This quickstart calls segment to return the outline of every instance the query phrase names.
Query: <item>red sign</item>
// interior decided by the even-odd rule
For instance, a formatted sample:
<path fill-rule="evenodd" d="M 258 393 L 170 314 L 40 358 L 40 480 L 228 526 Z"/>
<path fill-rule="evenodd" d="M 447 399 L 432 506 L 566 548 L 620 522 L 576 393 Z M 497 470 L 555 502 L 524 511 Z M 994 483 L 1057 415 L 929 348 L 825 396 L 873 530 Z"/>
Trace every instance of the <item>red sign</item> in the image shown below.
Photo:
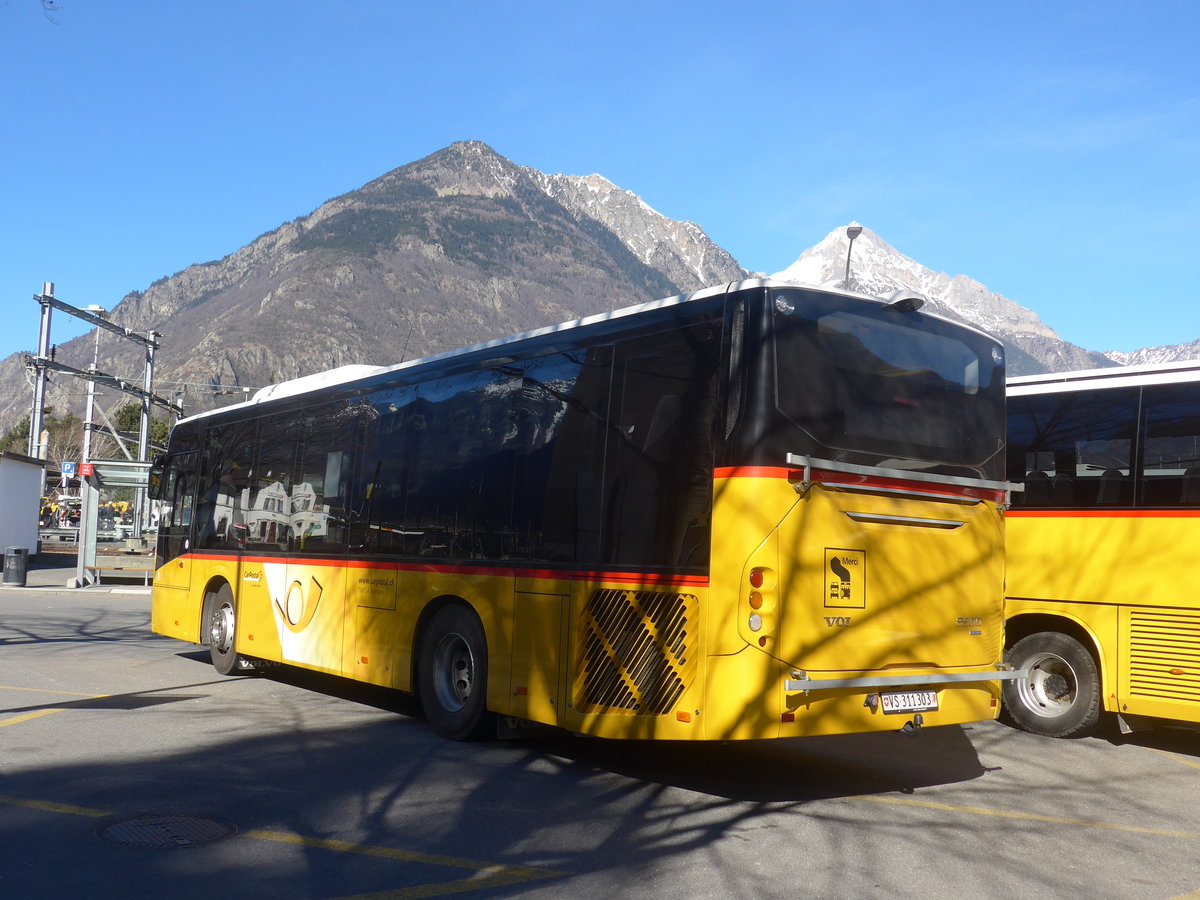
<path fill-rule="evenodd" d="M 94 465 L 90 463 L 82 463 L 80 467 L 80 474 L 85 477 L 90 477 L 94 475 Z"/>

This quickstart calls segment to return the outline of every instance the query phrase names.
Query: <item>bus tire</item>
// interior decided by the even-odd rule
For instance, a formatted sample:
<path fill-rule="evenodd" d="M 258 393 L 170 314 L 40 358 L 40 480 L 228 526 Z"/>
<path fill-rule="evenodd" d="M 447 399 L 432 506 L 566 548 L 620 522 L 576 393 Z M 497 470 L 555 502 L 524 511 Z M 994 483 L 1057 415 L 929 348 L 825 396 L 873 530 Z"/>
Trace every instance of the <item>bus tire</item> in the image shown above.
<path fill-rule="evenodd" d="M 440 608 L 421 633 L 418 657 L 418 691 L 425 714 L 435 733 L 450 740 L 475 740 L 487 736 L 492 726 L 492 718 L 486 707 L 488 662 L 485 632 L 477 616 L 466 606 L 457 603 Z"/>
<path fill-rule="evenodd" d="M 254 671 L 254 666 L 252 662 L 235 651 L 236 629 L 236 606 L 232 590 L 228 584 L 223 584 L 212 598 L 211 611 L 208 621 L 208 638 L 211 662 L 218 673 L 223 675 L 244 674 Z"/>
<path fill-rule="evenodd" d="M 1087 735 L 1095 729 L 1102 713 L 1099 672 L 1095 659 L 1086 647 L 1073 637 L 1058 632 L 1043 632 L 1030 635 L 1016 642 L 1007 654 L 1007 662 L 1017 670 L 1028 669 L 1028 677 L 1003 682 L 1003 700 L 1006 713 L 1017 726 L 1032 733 L 1050 737 L 1075 737 Z"/>

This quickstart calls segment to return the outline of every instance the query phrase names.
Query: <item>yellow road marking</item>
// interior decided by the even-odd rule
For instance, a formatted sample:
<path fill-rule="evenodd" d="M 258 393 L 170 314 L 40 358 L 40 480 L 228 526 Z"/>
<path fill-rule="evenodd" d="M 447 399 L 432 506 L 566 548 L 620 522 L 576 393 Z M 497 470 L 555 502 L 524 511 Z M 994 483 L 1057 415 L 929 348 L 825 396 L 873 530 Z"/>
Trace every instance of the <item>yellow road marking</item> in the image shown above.
<path fill-rule="evenodd" d="M 859 796 L 859 800 L 892 805 L 916 807 L 932 810 L 1046 823 L 1077 826 L 1164 837 L 1173 837 L 1189 839 L 1200 839 L 1200 832 L 1182 831 L 1137 826 L 1031 813 L 1024 813 L 956 805 L 896 797 L 878 796 Z"/>
<path fill-rule="evenodd" d="M 64 711 L 64 708 L 48 708 L 27 713 L 5 719 L 0 719 L 0 727 L 17 724 L 54 713 Z"/>
<path fill-rule="evenodd" d="M 69 691 L 38 688 L 33 688 L 4 685 L 0 685 L 0 691 L 17 691 L 37 693 L 42 693 L 90 698 L 104 697 L 108 695 L 98 695 L 94 694 Z"/>
<path fill-rule="evenodd" d="M 329 839 L 304 837 L 293 833 L 264 830 L 254 830 L 241 833 L 245 837 L 294 844 L 307 847 L 354 853 L 477 871 L 506 871 L 533 877 L 561 876 L 565 873 L 538 868 L 499 865 L 470 859 L 402 850 L 394 848 L 359 844 Z"/>
<path fill-rule="evenodd" d="M 504 873 L 480 876 L 449 882 L 411 887 L 393 891 L 387 891 L 343 897 L 336 900 L 422 900 L 428 898 L 476 891 L 494 887 L 523 883 L 532 879 Z M 535 877 L 553 877 L 546 873 Z"/>
<path fill-rule="evenodd" d="M 1162 756 L 1190 767 L 1200 769 L 1200 762 L 1190 760 L 1176 754 L 1154 748 L 1142 748 Z"/>
<path fill-rule="evenodd" d="M 96 818 L 101 818 L 111 815 L 108 812 L 65 804 L 0 795 L 0 804 L 16 806 L 44 811 Z"/>
<path fill-rule="evenodd" d="M 88 700 L 101 699 L 109 696 L 69 691 L 0 685 L 0 691 L 15 691 L 77 697 L 84 699 L 70 704 L 75 706 Z M 18 724 L 50 714 L 63 711 L 69 707 L 59 707 L 42 709 L 0 720 L 0 727 Z"/>
<path fill-rule="evenodd" d="M 239 833 L 241 837 L 346 853 L 354 853 L 387 859 L 471 870 L 473 875 L 453 881 L 413 886 L 397 890 L 358 895 L 346 900 L 416 900 L 564 876 L 569 873 L 543 868 L 487 863 L 470 859 L 403 850 L 395 848 L 359 844 L 331 839 L 307 837 L 293 833 L 256 829 Z M 113 817 L 110 812 L 66 804 L 0 795 L 0 804 L 92 818 Z"/>

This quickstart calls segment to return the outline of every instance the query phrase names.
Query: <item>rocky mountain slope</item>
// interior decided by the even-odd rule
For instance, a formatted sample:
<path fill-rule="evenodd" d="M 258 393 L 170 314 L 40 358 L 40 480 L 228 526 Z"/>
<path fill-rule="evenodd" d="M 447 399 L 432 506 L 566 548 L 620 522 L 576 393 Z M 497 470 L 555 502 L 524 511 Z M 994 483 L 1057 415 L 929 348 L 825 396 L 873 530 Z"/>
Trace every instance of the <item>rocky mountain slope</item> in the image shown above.
<path fill-rule="evenodd" d="M 163 335 L 156 359 L 155 393 L 169 398 L 179 390 L 186 410 L 195 411 L 239 399 L 240 387 L 252 388 L 350 363 L 383 365 L 744 277 L 746 272 L 696 225 L 670 220 L 599 176 L 548 175 L 514 164 L 480 142 L 463 142 L 401 167 L 262 236 L 221 260 L 196 265 L 124 298 L 112 313 L 113 322 L 137 331 L 157 330 Z M 27 413 L 31 396 L 20 355 L 0 362 L 0 427 L 8 428 Z M 102 331 L 99 370 L 140 383 L 144 359 L 133 347 Z M 54 375 L 47 403 L 59 409 L 78 405 L 82 381 Z M 58 347 L 57 360 L 84 370 L 92 360 L 93 336 L 87 335 Z"/>

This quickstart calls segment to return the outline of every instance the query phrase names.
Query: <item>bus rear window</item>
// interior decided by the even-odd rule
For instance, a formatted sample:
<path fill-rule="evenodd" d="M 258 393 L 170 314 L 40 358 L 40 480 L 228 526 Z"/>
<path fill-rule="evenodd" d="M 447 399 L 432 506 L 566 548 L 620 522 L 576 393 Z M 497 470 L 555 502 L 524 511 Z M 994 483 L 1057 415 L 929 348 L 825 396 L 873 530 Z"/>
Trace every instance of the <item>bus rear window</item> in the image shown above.
<path fill-rule="evenodd" d="M 829 358 L 838 368 L 875 377 L 883 386 L 891 379 L 935 376 L 940 379 L 939 389 L 974 394 L 979 390 L 980 362 L 978 354 L 955 337 L 919 331 L 909 327 L 871 319 L 859 314 L 840 311 L 816 318 L 818 338 Z"/>
<path fill-rule="evenodd" d="M 1003 442 L 1003 355 L 997 343 L 983 335 L 925 315 L 863 306 L 826 295 L 819 304 L 781 300 L 775 306 L 776 405 L 779 411 L 818 445 L 807 452 L 825 453 L 838 458 L 863 454 L 862 461 L 901 460 L 922 464 L 918 468 L 952 467 L 973 469 L 982 477 L 999 477 L 1001 465 L 997 452 Z"/>

